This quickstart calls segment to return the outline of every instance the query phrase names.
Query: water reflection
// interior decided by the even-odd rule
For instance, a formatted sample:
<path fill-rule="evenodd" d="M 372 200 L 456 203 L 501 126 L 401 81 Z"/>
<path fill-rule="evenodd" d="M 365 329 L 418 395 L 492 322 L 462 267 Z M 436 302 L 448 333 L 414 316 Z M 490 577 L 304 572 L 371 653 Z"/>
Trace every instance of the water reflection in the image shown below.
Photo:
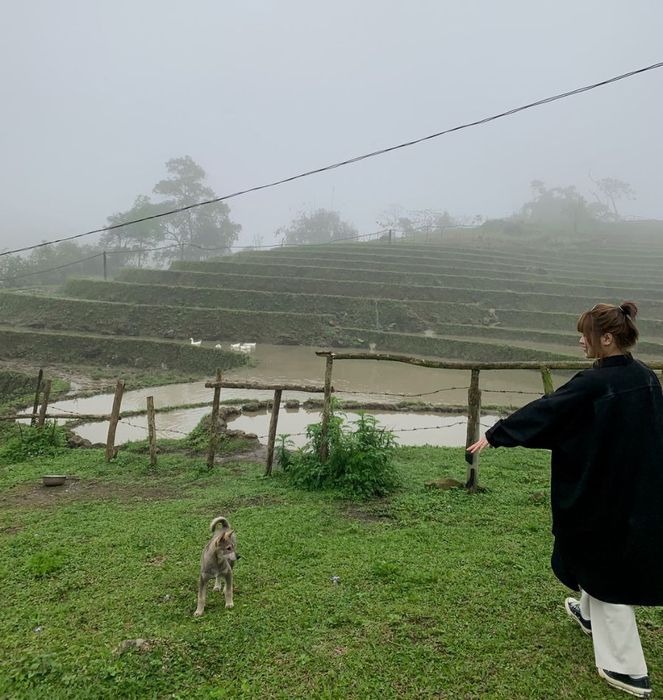
<path fill-rule="evenodd" d="M 466 417 L 461 415 L 448 415 L 414 412 L 409 413 L 393 412 L 378 413 L 371 411 L 383 427 L 395 432 L 399 445 L 464 446 L 466 434 Z M 157 438 L 181 438 L 196 426 L 201 418 L 209 412 L 208 407 L 163 413 L 156 416 Z M 288 410 L 282 407 L 279 416 L 277 434 L 288 433 L 297 448 L 303 446 L 306 441 L 305 433 L 307 425 L 321 421 L 320 411 L 314 410 Z M 266 443 L 270 416 L 266 411 L 255 414 L 243 414 L 228 420 L 228 428 L 257 434 L 261 442 Z M 146 439 L 147 433 L 146 416 L 137 416 L 121 421 L 118 425 L 115 442 L 119 445 L 129 441 Z M 76 429 L 77 433 L 94 443 L 105 441 L 108 428 L 107 422 L 85 424 Z M 499 417 L 492 415 L 482 417 L 483 429 L 492 426 Z M 349 423 L 358 419 L 358 414 L 354 412 L 343 413 Z"/>
<path fill-rule="evenodd" d="M 470 372 L 463 370 L 442 370 L 419 367 L 398 362 L 345 360 L 334 364 L 333 384 L 338 397 L 363 401 L 396 402 L 406 400 L 445 405 L 466 405 Z M 267 383 L 323 384 L 325 359 L 315 355 L 315 348 L 258 344 L 254 353 L 256 366 L 232 369 L 224 375 L 228 379 Z M 202 381 L 128 391 L 123 396 L 122 411 L 145 410 L 147 396 L 153 396 L 156 408 L 204 402 L 207 407 L 186 409 L 157 414 L 158 437 L 177 438 L 190 431 L 211 408 L 212 392 Z M 414 413 L 379 413 L 381 422 L 398 433 L 401 444 L 463 445 L 465 438 L 465 424 L 447 425 L 462 420 L 462 416 Z M 518 407 L 540 395 L 542 389 L 539 371 L 503 370 L 481 372 L 482 402 L 484 406 L 497 405 Z M 113 400 L 112 394 L 101 394 L 93 397 L 60 401 L 49 406 L 49 413 L 71 416 L 76 413 L 109 414 Z M 307 424 L 318 421 L 318 411 L 281 411 L 278 433 L 303 433 Z M 146 437 L 146 420 L 143 415 L 122 420 L 117 429 L 117 444 Z M 240 416 L 231 423 L 231 427 L 265 435 L 268 428 L 268 415 Z M 223 389 L 221 393 L 222 400 L 236 399 L 263 400 L 273 398 L 270 390 Z M 105 422 L 81 426 L 76 431 L 93 442 L 105 442 L 107 430 Z M 283 401 L 291 399 L 305 400 L 311 396 L 300 392 L 283 392 Z M 484 417 L 483 423 L 490 426 L 496 417 Z M 554 374 L 555 387 L 566 380 Z M 403 429 L 416 427 L 426 428 L 418 431 Z M 303 436 L 296 436 L 297 444 L 301 444 Z M 448 426 L 434 430 L 435 424 Z"/>

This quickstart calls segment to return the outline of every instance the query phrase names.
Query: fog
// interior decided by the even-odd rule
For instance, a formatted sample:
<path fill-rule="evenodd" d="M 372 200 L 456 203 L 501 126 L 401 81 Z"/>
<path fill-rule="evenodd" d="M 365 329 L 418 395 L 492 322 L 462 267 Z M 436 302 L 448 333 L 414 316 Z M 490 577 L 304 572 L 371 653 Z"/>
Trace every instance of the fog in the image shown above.
<path fill-rule="evenodd" d="M 0 74 L 3 90 L 0 138 L 0 248 L 74 234 L 104 225 L 109 214 L 130 208 L 136 195 L 148 193 L 165 174 L 165 161 L 188 154 L 206 170 L 210 185 L 219 196 L 421 136 L 660 61 L 663 5 L 655 0 L 583 0 L 475 2 L 367 0 L 243 2 L 149 0 L 75 1 L 28 0 L 24 3 L 4 3 L 0 35 Z M 321 207 L 335 209 L 362 232 L 375 230 L 381 213 L 390 207 L 446 210 L 458 217 L 509 215 L 528 199 L 532 179 L 591 192 L 590 177 L 617 177 L 631 184 L 638 197 L 621 205 L 624 215 L 663 219 L 663 203 L 660 198 L 663 108 L 662 69 L 584 94 L 361 163 L 229 201 L 231 217 L 243 227 L 238 243 L 274 242 L 273 232 L 301 213 Z"/>

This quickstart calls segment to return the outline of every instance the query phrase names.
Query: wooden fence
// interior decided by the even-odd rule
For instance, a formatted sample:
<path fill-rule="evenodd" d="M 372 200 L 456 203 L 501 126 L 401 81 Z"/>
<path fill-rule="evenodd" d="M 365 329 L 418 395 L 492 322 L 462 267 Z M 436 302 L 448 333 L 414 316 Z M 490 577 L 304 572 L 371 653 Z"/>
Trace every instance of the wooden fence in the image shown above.
<path fill-rule="evenodd" d="M 320 455 L 321 459 L 326 458 L 326 432 L 329 420 L 329 407 L 327 398 L 331 396 L 331 380 L 334 361 L 347 360 L 363 360 L 400 362 L 422 367 L 440 369 L 471 370 L 470 385 L 468 391 L 468 415 L 466 447 L 480 439 L 481 392 L 479 385 L 480 370 L 535 370 L 541 373 L 544 394 L 551 393 L 553 389 L 551 370 L 581 370 L 592 366 L 589 361 L 552 361 L 543 363 L 530 361 L 516 362 L 469 362 L 436 360 L 397 354 L 369 352 L 348 352 L 318 351 L 317 355 L 326 358 L 325 381 L 325 401 L 321 428 L 323 450 Z M 473 491 L 479 488 L 479 454 L 470 455 L 466 453 L 467 468 L 466 481 L 466 488 Z M 663 362 L 647 364 L 652 370 L 663 370 Z"/>
<path fill-rule="evenodd" d="M 529 362 L 470 362 L 427 359 L 408 355 L 367 352 L 346 352 L 318 351 L 317 355 L 325 358 L 324 385 L 285 383 L 266 383 L 224 380 L 221 371 L 217 370 L 215 380 L 205 383 L 205 387 L 214 390 L 212 402 L 207 459 L 208 469 L 213 467 L 218 448 L 219 434 L 218 422 L 222 387 L 274 391 L 273 396 L 268 436 L 265 475 L 272 475 L 276 434 L 283 391 L 297 391 L 307 393 L 320 393 L 324 394 L 321 424 L 321 443 L 319 457 L 322 462 L 328 458 L 328 434 L 334 389 L 332 379 L 334 362 L 348 360 L 400 362 L 426 368 L 464 370 L 471 371 L 467 404 L 468 412 L 466 447 L 479 439 L 481 408 L 480 372 L 492 370 L 533 370 L 541 373 L 543 394 L 551 393 L 553 389 L 551 370 L 581 370 L 591 366 L 591 362 L 571 361 Z M 40 369 L 38 376 L 33 411 L 28 413 L 0 416 L 0 420 L 12 420 L 29 419 L 32 425 L 43 426 L 46 418 L 71 418 L 58 414 L 48 414 L 47 410 L 52 381 L 43 379 L 43 373 Z M 109 420 L 109 425 L 105 453 L 105 461 L 111 461 L 116 454 L 115 437 L 118 422 L 123 419 L 120 411 L 125 385 L 123 380 L 117 380 L 112 408 L 110 415 L 75 414 L 70 417 L 80 420 Z M 150 463 L 154 467 L 157 461 L 155 411 L 153 397 L 149 395 L 146 408 Z M 470 490 L 476 490 L 479 486 L 479 454 L 467 455 L 466 487 Z M 654 370 L 663 371 L 663 362 L 651 362 L 647 365 Z"/>

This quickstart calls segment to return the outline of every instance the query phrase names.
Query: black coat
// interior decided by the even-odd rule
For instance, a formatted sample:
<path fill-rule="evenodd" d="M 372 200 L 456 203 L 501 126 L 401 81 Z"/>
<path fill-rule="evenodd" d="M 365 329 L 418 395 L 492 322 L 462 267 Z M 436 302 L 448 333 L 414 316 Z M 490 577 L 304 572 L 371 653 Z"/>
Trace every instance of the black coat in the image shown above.
<path fill-rule="evenodd" d="M 580 372 L 556 391 L 528 404 L 486 431 L 487 441 L 494 447 L 522 447 L 551 449 L 551 500 L 555 543 L 551 565 L 559 580 L 576 591 L 580 587 L 596 598 L 605 602 L 638 605 L 663 605 L 663 395 L 660 382 L 652 370 L 629 355 L 618 355 L 596 362 L 593 367 Z"/>

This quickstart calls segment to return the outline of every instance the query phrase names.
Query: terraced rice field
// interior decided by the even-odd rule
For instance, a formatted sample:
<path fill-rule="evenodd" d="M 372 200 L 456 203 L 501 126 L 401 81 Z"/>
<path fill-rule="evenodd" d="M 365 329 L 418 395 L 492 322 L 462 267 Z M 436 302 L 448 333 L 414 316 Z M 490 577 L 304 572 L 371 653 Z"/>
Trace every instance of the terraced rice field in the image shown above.
<path fill-rule="evenodd" d="M 641 238 L 529 243 L 525 241 L 497 244 L 468 235 L 467 239 L 428 244 L 409 242 L 344 243 L 248 252 L 213 261 L 174 263 L 168 270 L 126 269 L 114 280 L 72 279 L 56 294 L 0 292 L 0 357 L 19 357 L 27 352 L 52 357 L 54 352 L 89 362 L 164 364 L 207 372 L 239 361 L 235 355 L 214 348 L 215 344 L 243 341 L 289 345 L 372 349 L 468 360 L 516 360 L 579 359 L 575 323 L 578 313 L 600 301 L 616 303 L 633 298 L 640 307 L 639 325 L 643 339 L 638 352 L 644 359 L 663 358 L 663 241 Z M 201 348 L 189 347 L 189 337 L 204 339 Z"/>

